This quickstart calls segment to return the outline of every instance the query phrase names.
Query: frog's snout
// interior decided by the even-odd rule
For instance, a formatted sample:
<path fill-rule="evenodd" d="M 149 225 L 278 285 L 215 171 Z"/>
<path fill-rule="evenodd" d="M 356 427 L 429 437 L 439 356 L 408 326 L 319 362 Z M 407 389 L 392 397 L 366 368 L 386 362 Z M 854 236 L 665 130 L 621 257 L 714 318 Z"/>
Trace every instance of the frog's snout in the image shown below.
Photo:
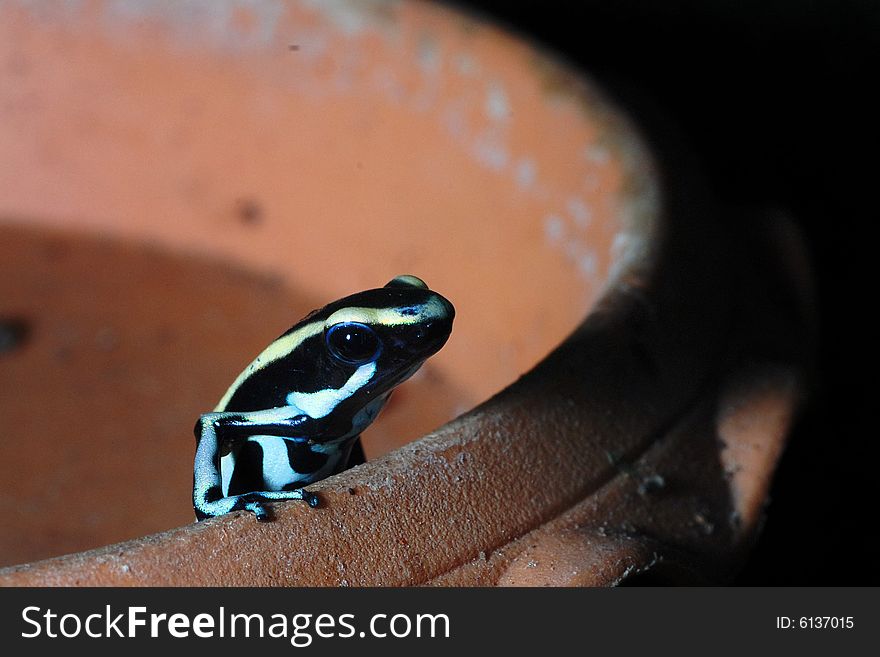
<path fill-rule="evenodd" d="M 440 294 L 434 293 L 429 305 L 433 307 L 429 318 L 420 328 L 422 346 L 427 348 L 433 353 L 440 349 L 446 342 L 450 335 L 455 314 L 454 306 Z"/>
<path fill-rule="evenodd" d="M 453 305 L 446 298 L 441 295 L 437 294 L 438 297 L 445 311 L 445 316 L 444 321 L 448 322 L 448 326 L 451 328 L 452 322 L 455 316 L 455 309 Z"/>

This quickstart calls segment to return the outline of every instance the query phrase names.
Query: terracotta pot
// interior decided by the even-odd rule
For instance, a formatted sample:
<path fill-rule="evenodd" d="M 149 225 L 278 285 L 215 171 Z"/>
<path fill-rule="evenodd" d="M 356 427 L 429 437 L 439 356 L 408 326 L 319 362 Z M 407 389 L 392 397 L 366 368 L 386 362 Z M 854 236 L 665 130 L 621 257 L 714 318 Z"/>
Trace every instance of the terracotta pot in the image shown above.
<path fill-rule="evenodd" d="M 717 581 L 732 573 L 755 536 L 770 479 L 800 393 L 801 370 L 809 355 L 807 301 L 798 243 L 781 218 L 727 223 L 689 171 L 656 159 L 623 114 L 592 84 L 519 39 L 436 5 L 417 3 L 122 3 L 107 1 L 79 5 L 6 2 L 0 8 L 0 145 L 1 347 L 3 463 L 15 465 L 3 480 L 3 563 L 32 563 L 0 570 L 2 584 L 297 585 L 513 584 L 610 585 L 639 572 L 680 581 Z M 404 388 L 364 440 L 370 462 L 316 485 L 323 505 L 277 504 L 277 521 L 263 525 L 240 513 L 194 525 L 189 498 L 194 443 L 189 430 L 257 351 L 310 309 L 405 272 L 417 274 L 456 304 L 457 321 L 450 343 Z"/>

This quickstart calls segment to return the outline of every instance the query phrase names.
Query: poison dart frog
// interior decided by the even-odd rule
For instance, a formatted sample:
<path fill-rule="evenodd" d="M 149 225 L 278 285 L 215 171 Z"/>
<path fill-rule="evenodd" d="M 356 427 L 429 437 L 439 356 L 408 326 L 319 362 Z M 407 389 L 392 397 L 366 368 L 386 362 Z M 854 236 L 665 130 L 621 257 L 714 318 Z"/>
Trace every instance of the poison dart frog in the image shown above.
<path fill-rule="evenodd" d="M 272 520 L 266 502 L 278 500 L 302 500 L 312 507 L 318 506 L 318 497 L 303 487 L 364 461 L 358 435 L 375 419 L 395 387 L 413 375 L 425 361 L 444 345 L 450 334 L 455 313 L 452 304 L 414 275 L 401 275 L 385 286 L 351 295 L 310 313 L 263 350 L 233 382 L 213 411 L 201 416 L 195 426 L 197 445 L 194 464 L 193 504 L 198 521 L 242 509 L 254 512 L 258 521 Z"/>

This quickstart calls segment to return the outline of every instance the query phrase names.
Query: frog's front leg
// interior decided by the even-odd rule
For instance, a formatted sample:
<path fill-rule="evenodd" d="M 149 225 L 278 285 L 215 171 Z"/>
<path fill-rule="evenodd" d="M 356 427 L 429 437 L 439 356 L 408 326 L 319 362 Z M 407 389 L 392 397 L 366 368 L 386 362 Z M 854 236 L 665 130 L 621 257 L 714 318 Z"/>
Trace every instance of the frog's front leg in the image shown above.
<path fill-rule="evenodd" d="M 220 515 L 237 510 L 247 510 L 254 513 L 258 521 L 267 521 L 272 519 L 263 502 L 277 500 L 303 500 L 312 507 L 319 505 L 317 496 L 303 489 L 284 491 L 258 491 L 229 496 L 223 495 L 219 462 L 221 444 L 240 442 L 250 436 L 262 434 L 284 437 L 295 437 L 304 433 L 312 419 L 305 415 L 285 414 L 281 408 L 251 413 L 210 413 L 201 416 L 195 427 L 197 443 L 194 468 L 193 505 L 198 520 Z"/>

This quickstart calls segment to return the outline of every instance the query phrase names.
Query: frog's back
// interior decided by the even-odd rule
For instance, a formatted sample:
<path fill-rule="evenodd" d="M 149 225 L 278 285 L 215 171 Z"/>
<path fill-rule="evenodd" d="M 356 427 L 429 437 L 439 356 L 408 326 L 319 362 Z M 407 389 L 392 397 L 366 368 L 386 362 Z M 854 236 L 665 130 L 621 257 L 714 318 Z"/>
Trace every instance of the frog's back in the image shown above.
<path fill-rule="evenodd" d="M 320 361 L 317 355 L 322 349 L 323 320 L 311 316 L 286 332 L 267 347 L 242 371 L 215 407 L 214 412 L 244 412 L 284 406 L 290 391 L 309 388 L 309 381 L 327 381 L 327 375 L 322 376 L 314 370 Z M 312 389 L 318 390 L 318 386 L 313 384 Z"/>

